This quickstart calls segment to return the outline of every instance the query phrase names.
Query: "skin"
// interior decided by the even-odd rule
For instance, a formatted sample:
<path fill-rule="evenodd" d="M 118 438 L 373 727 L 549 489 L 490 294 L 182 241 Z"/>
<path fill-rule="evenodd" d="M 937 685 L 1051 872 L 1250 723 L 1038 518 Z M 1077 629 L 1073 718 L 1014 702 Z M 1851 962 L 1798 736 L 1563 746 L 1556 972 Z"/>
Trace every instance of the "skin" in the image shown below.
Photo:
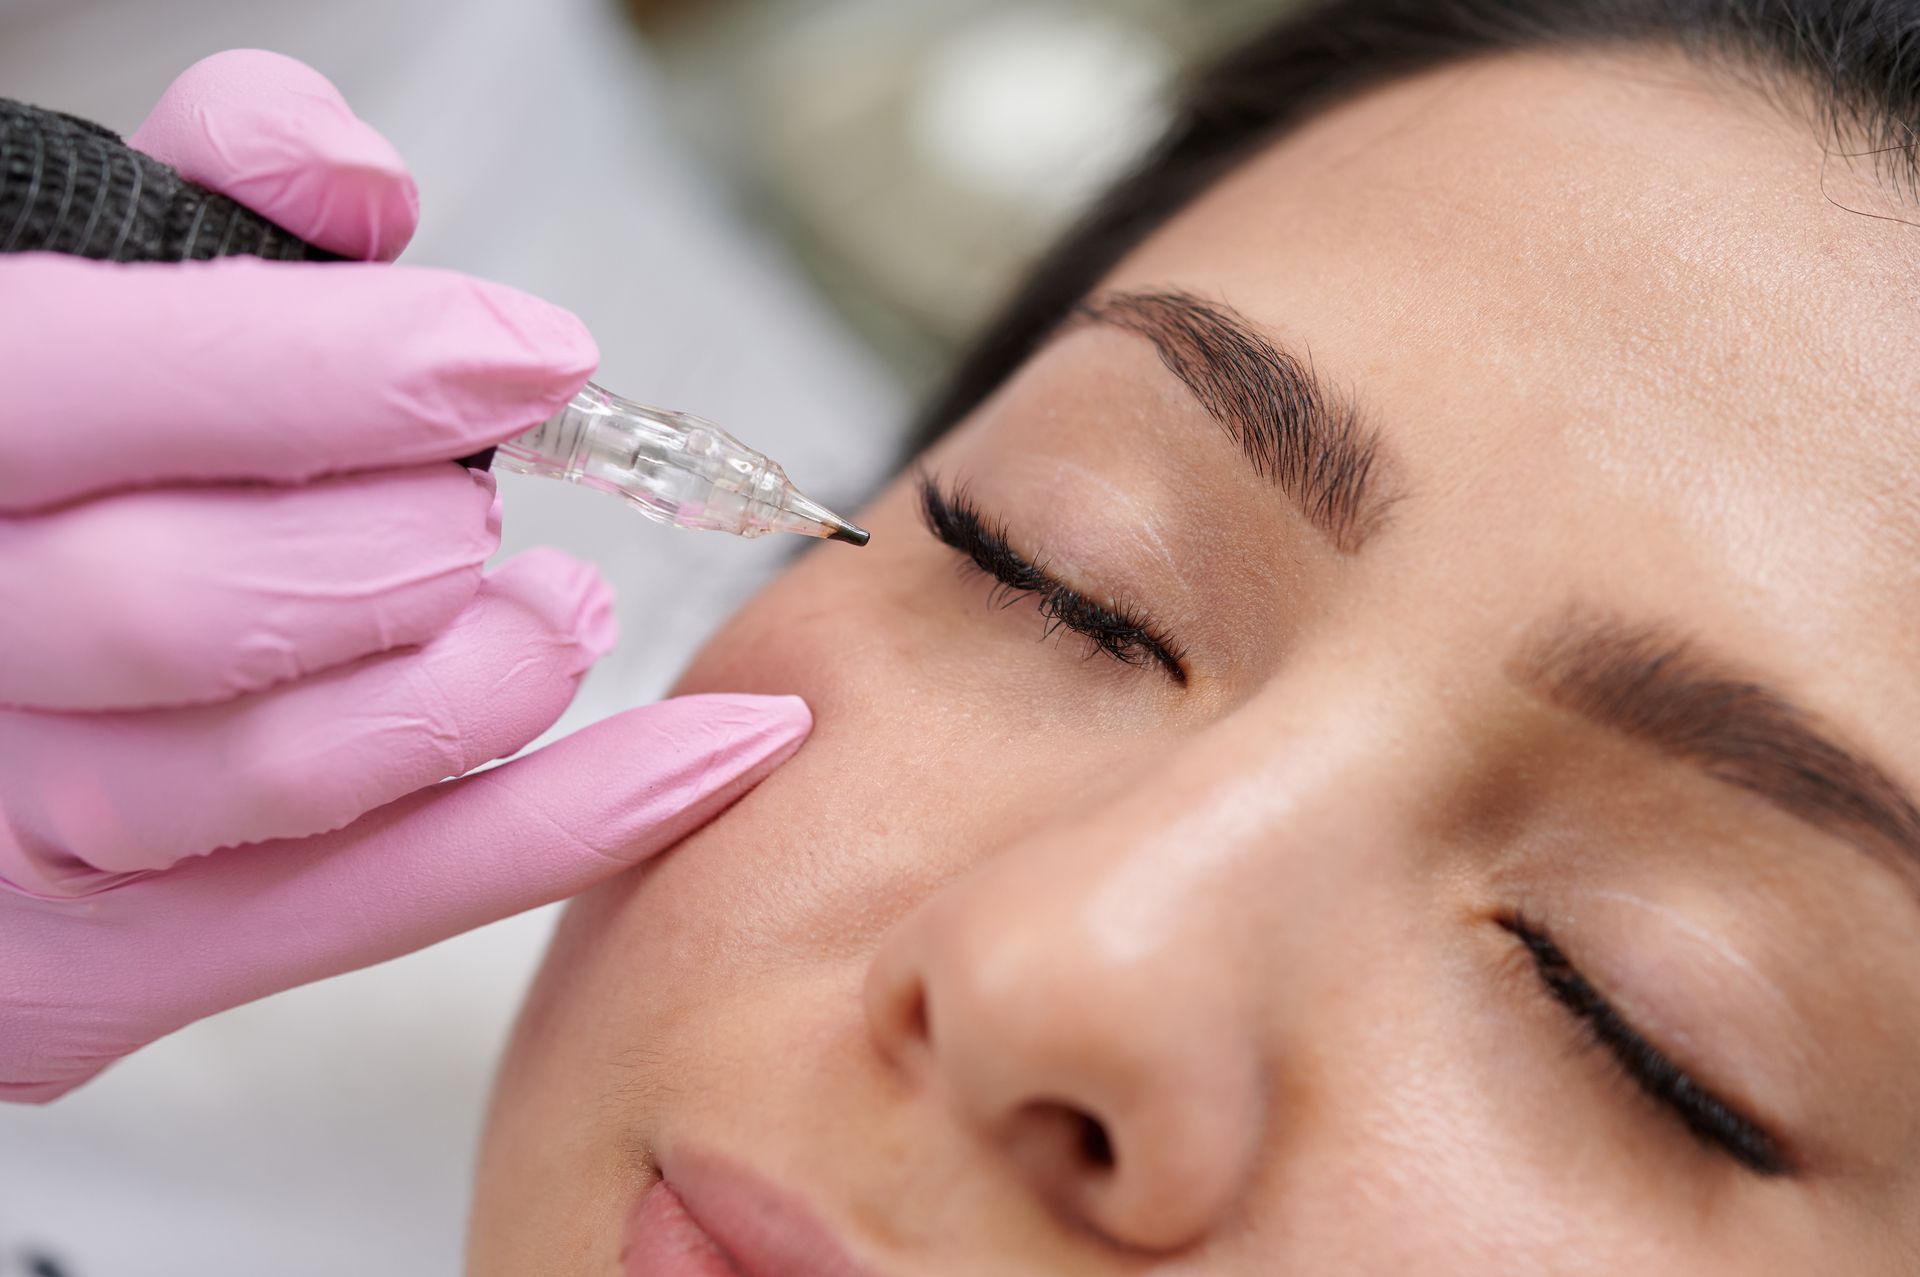
<path fill-rule="evenodd" d="M 870 548 L 814 551 L 707 645 L 680 689 L 801 693 L 818 727 L 796 760 L 669 856 L 571 906 L 499 1082 L 478 1182 L 469 1261 L 477 1273 L 617 1273 L 626 1215 L 665 1157 L 718 1155 L 797 1192 L 856 1255 L 887 1275 L 1911 1272 L 1920 1252 L 1920 899 L 1912 872 L 1518 686 L 1511 672 L 1530 635 L 1571 606 L 1670 624 L 1805 705 L 1816 722 L 1900 782 L 1920 785 L 1920 246 L 1905 227 L 1843 211 L 1821 194 L 1821 152 L 1813 130 L 1732 80 L 1658 51 L 1511 55 L 1400 81 L 1329 111 L 1255 157 L 1147 241 L 1107 281 L 1110 289 L 1182 289 L 1232 308 L 1365 404 L 1396 500 L 1362 548 L 1342 552 L 1257 476 L 1148 345 L 1125 331 L 1076 327 L 1050 345 L 925 460 L 946 481 L 962 480 L 1019 547 L 1092 596 L 1125 601 L 1177 638 L 1192 674 L 1182 685 L 1094 653 L 1074 635 L 1045 640 L 1032 603 L 990 608 L 984 582 L 923 528 L 905 478 L 859 521 Z M 1654 1044 L 1766 1128 L 1793 1161 L 1791 1173 L 1760 1177 L 1695 1138 L 1546 992 L 1528 954 L 1498 919 L 1521 908 Z M 1857 208 L 1896 214 L 1871 173 L 1835 161 L 1825 194 Z M 1082 1119 L 1097 1120 L 1115 1161 L 1084 1155 Z"/>

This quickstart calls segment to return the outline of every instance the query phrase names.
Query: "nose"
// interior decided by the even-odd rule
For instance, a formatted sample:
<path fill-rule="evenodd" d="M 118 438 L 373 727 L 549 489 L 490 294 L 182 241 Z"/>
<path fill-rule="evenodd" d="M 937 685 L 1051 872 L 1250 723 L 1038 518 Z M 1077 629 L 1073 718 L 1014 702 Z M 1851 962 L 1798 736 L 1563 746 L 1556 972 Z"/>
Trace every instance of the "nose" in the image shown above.
<path fill-rule="evenodd" d="M 1121 848 L 1085 829 L 1077 836 L 1011 848 L 938 894 L 892 931 L 868 974 L 865 995 L 870 1035 L 882 1055 L 914 1085 L 943 1099 L 1057 1215 L 1124 1248 L 1153 1253 L 1175 1252 L 1201 1242 L 1235 1207 L 1263 1141 L 1264 1097 L 1243 980 L 1222 957 L 1228 945 L 1193 943 L 1192 929 L 1212 926 L 1201 900 L 1159 897 L 1146 912 L 1116 900 L 1142 887 L 1136 868 L 1156 851 L 1149 834 Z"/>

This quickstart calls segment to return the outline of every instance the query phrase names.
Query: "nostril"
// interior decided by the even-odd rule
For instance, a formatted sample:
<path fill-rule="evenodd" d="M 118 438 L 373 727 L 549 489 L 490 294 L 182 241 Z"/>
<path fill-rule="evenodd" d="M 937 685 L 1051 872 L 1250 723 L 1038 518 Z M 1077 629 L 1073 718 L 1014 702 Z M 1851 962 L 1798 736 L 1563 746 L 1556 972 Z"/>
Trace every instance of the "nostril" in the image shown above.
<path fill-rule="evenodd" d="M 935 1031 L 930 989 L 919 971 L 907 960 L 877 963 L 870 972 L 862 993 L 870 1041 L 881 1059 L 904 1080 L 925 1081 L 939 1069 L 932 1036 Z"/>
<path fill-rule="evenodd" d="M 903 1013 L 903 1021 L 910 1040 L 932 1045 L 932 1026 L 925 986 L 916 984 Z"/>
<path fill-rule="evenodd" d="M 1110 1137 L 1104 1124 L 1089 1115 L 1076 1114 L 1080 1129 L 1080 1148 L 1083 1159 L 1092 1167 L 1102 1170 L 1112 1170 L 1115 1165 L 1115 1156 Z"/>
<path fill-rule="evenodd" d="M 1077 1226 L 1098 1227 L 1090 1212 L 1104 1195 L 1113 1191 L 1118 1159 L 1108 1127 L 1085 1109 L 1055 1100 L 1027 1102 L 1008 1117 L 1000 1137 L 1003 1148 L 1037 1193 L 1058 1215 Z"/>
<path fill-rule="evenodd" d="M 1029 1166 L 1050 1168 L 1050 1173 L 1078 1178 L 1090 1172 L 1107 1172 L 1115 1169 L 1117 1158 L 1108 1129 L 1101 1120 L 1079 1107 L 1056 1101 L 1035 1101 L 1022 1106 L 1009 1122 L 1009 1141 Z"/>

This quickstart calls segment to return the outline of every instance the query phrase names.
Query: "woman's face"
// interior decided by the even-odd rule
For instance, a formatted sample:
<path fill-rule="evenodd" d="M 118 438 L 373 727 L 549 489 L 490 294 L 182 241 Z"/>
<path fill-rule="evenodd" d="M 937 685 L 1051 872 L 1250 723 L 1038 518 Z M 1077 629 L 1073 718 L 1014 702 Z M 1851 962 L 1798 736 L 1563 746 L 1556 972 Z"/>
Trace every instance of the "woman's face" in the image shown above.
<path fill-rule="evenodd" d="M 484 1152 L 470 1255 L 484 1273 L 707 1274 L 716 1235 L 752 1277 L 847 1277 L 790 1236 L 802 1214 L 877 1275 L 1911 1272 L 1920 1232 L 1920 815 L 1905 795 L 1919 785 L 1920 255 L 1910 229 L 1840 207 L 1891 213 L 1873 175 L 1828 162 L 1807 127 L 1667 56 L 1509 57 L 1407 81 L 1341 106 L 1267 150 L 1147 241 L 1025 369 L 938 447 L 863 514 L 873 546 L 812 552 L 713 638 L 681 687 L 803 694 L 818 723 L 802 753 L 731 811 L 666 857 L 578 901 L 567 916 L 504 1067 Z"/>

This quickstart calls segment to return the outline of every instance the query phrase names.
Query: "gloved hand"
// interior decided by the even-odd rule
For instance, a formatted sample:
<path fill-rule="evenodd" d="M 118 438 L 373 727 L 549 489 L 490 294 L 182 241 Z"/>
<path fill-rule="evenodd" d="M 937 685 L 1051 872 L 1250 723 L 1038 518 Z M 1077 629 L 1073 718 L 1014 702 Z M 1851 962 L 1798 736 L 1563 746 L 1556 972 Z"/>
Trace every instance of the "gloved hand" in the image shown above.
<path fill-rule="evenodd" d="M 811 722 L 797 698 L 694 697 L 625 712 L 515 762 L 459 780 L 443 780 L 518 749 L 553 723 L 615 633 L 608 591 L 593 570 L 553 552 L 533 551 L 483 577 L 500 525 L 491 479 L 449 463 L 544 419 L 586 380 L 598 353 L 576 319 L 534 298 L 457 274 L 367 263 L 117 265 L 39 254 L 0 259 L 0 1099 L 46 1101 L 140 1046 L 209 1013 L 314 979 L 374 963 L 581 889 L 684 837 L 794 752 Z M 416 192 L 398 157 L 315 71 L 277 55 L 238 51 L 207 59 L 175 83 L 131 142 L 320 245 L 357 258 L 391 259 L 413 233 Z"/>

